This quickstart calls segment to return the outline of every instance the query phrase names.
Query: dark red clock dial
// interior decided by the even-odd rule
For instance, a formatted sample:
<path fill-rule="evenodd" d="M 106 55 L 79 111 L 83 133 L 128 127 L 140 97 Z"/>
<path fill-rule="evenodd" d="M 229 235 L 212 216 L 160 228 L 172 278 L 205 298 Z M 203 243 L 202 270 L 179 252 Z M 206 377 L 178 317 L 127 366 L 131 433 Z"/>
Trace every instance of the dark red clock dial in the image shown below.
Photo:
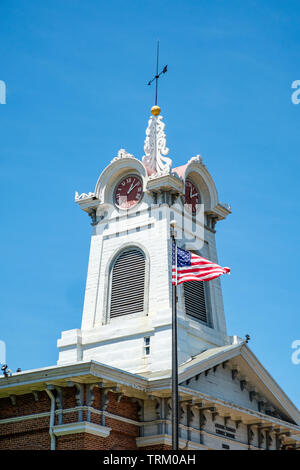
<path fill-rule="evenodd" d="M 143 190 L 143 185 L 141 179 L 137 176 L 133 175 L 129 175 L 124 178 L 120 181 L 116 187 L 115 192 L 115 204 L 120 208 L 125 209 L 129 209 L 136 205 L 140 200 L 142 196 Z"/>
<path fill-rule="evenodd" d="M 185 189 L 185 204 L 191 205 L 190 206 L 190 208 L 193 214 L 196 213 L 197 209 L 197 204 L 200 204 L 200 197 L 199 192 L 197 188 L 191 181 L 187 180 L 186 182 Z"/>

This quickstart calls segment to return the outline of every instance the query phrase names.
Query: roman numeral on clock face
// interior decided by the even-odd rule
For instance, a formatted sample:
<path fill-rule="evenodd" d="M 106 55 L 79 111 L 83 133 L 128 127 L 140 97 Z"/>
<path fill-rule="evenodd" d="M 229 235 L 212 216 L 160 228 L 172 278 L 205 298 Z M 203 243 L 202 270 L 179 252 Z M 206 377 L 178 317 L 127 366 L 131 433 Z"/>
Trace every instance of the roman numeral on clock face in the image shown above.
<path fill-rule="evenodd" d="M 195 214 L 197 210 L 197 204 L 200 204 L 200 195 L 198 190 L 196 186 L 189 180 L 186 181 L 185 190 L 185 198 L 184 200 L 185 204 L 189 205 L 193 214 Z"/>
<path fill-rule="evenodd" d="M 129 209 L 136 205 L 140 200 L 142 196 L 143 190 L 143 186 L 142 181 L 140 177 L 135 175 L 131 175 L 123 178 L 117 185 L 115 191 L 114 202 L 116 206 L 122 209 Z"/>

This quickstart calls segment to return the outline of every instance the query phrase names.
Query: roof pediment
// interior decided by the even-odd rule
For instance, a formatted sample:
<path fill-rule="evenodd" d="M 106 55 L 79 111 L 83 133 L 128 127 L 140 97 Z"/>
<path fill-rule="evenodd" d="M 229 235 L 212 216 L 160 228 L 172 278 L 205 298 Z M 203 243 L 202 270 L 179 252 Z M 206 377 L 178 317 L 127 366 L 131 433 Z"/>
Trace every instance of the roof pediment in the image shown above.
<path fill-rule="evenodd" d="M 258 360 L 246 344 L 242 343 L 210 349 L 203 352 L 184 364 L 180 366 L 179 384 L 192 390 L 198 391 L 245 408 L 293 423 L 300 424 L 300 414 L 298 410 Z"/>

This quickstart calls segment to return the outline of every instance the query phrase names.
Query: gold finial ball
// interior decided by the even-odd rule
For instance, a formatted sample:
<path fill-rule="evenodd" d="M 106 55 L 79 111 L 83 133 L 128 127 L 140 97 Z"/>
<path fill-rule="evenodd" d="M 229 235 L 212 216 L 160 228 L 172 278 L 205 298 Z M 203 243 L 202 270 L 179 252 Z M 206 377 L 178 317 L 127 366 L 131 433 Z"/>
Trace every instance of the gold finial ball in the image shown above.
<path fill-rule="evenodd" d="M 160 114 L 161 110 L 159 106 L 156 105 L 151 108 L 151 112 L 154 116 L 158 116 Z"/>

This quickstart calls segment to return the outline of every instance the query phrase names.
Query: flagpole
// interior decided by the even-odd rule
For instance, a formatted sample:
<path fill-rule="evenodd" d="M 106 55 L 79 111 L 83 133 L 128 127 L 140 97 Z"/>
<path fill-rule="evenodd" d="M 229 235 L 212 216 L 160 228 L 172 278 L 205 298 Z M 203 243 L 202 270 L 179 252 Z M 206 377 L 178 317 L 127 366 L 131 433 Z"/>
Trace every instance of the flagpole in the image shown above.
<path fill-rule="evenodd" d="M 177 286 L 172 284 L 172 450 L 179 450 L 179 423 L 178 418 L 179 414 L 178 391 L 178 353 L 177 330 Z M 172 250 L 172 256 L 173 254 L 173 245 L 175 249 L 176 275 L 176 284 L 177 282 L 177 248 L 175 236 L 175 230 L 176 222 L 172 220 L 170 224 L 171 228 Z"/>

